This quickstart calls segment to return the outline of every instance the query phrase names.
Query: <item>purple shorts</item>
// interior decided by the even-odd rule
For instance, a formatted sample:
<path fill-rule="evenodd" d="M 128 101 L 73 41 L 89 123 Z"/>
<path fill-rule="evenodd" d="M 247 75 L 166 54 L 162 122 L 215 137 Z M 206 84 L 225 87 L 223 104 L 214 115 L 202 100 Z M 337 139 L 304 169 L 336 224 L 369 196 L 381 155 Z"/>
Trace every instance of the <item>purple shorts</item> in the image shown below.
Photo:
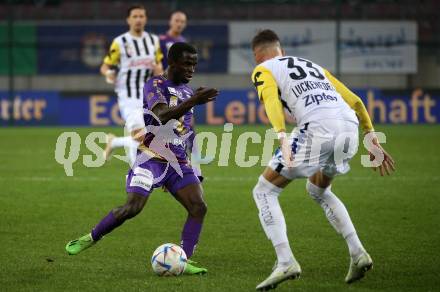
<path fill-rule="evenodd" d="M 178 164 L 180 168 L 182 176 L 173 168 L 172 164 L 151 159 L 129 170 L 126 182 L 126 189 L 127 193 L 137 193 L 147 197 L 155 188 L 165 186 L 171 193 L 175 194 L 179 190 L 190 184 L 200 184 L 200 180 L 194 173 L 193 169 L 188 164 Z"/>

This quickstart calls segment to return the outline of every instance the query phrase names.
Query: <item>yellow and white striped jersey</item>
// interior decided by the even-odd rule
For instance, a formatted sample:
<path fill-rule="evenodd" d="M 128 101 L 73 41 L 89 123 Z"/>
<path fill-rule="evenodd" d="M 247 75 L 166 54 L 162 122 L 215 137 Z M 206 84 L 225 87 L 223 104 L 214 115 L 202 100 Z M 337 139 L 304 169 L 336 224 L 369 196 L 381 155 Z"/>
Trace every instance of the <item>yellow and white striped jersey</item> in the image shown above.
<path fill-rule="evenodd" d="M 255 68 L 252 75 L 252 80 L 258 92 L 259 98 L 265 105 L 266 111 L 271 122 L 277 132 L 285 130 L 285 126 L 284 117 L 282 113 L 284 107 L 296 120 L 298 125 L 313 121 L 325 119 L 335 119 L 351 121 L 358 123 L 355 112 L 360 116 L 361 123 L 364 130 L 372 130 L 371 121 L 361 100 L 341 83 L 334 78 L 329 72 L 320 66 L 308 60 L 302 58 L 291 56 L 282 56 L 273 58 L 262 63 Z"/>
<path fill-rule="evenodd" d="M 144 31 L 141 37 L 136 37 L 127 32 L 114 39 L 107 55 L 104 60 L 105 64 L 118 67 L 118 71 L 115 84 L 115 90 L 119 98 L 124 98 L 137 99 L 141 104 L 143 97 L 143 85 L 153 74 L 153 63 L 160 64 L 163 57 L 161 50 L 158 36 Z"/>

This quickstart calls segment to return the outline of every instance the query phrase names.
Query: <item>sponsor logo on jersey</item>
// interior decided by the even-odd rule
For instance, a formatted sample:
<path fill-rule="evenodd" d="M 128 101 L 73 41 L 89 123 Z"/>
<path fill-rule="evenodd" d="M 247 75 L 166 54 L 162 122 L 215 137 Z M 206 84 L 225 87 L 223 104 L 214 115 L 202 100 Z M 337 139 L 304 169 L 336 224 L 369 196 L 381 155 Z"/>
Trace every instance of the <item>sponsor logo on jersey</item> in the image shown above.
<path fill-rule="evenodd" d="M 182 99 L 182 92 L 177 90 L 176 89 L 172 87 L 168 87 L 168 92 L 172 95 L 179 98 L 180 99 Z"/>
<path fill-rule="evenodd" d="M 153 58 L 149 57 L 145 57 L 145 58 L 134 59 L 130 61 L 129 65 L 128 66 L 129 68 L 136 67 L 151 68 L 149 69 L 153 68 L 153 64 L 154 62 Z"/>
<path fill-rule="evenodd" d="M 311 94 L 307 95 L 302 98 L 305 102 L 305 107 L 314 104 L 318 105 L 323 102 L 328 102 L 335 101 L 335 102 L 338 100 L 336 96 L 328 95 L 323 92 L 320 94 Z"/>
<path fill-rule="evenodd" d="M 176 106 L 177 106 L 178 102 L 178 97 L 173 95 L 171 96 L 170 97 L 170 101 L 169 106 L 173 107 Z"/>

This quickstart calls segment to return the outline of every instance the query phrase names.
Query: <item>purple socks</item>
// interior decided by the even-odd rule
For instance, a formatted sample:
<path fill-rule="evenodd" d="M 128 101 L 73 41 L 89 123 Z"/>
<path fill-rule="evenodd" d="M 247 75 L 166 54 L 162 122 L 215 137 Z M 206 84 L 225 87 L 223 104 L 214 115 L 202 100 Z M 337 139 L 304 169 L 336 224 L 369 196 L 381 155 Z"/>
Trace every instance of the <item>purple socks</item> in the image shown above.
<path fill-rule="evenodd" d="M 198 242 L 199 236 L 202 228 L 202 224 L 198 222 L 194 219 L 192 218 L 188 218 L 184 226 L 182 233 L 182 237 L 181 245 L 187 256 L 187 259 L 191 257 L 194 251 L 195 247 Z"/>
<path fill-rule="evenodd" d="M 194 251 L 195 247 L 198 242 L 199 236 L 203 225 L 192 218 L 188 218 L 184 226 L 181 237 L 182 241 L 181 242 L 182 247 L 186 254 L 188 259 L 191 257 Z M 114 216 L 111 210 L 108 215 L 101 220 L 93 229 L 91 233 L 93 240 L 96 241 L 100 240 L 103 236 L 109 233 L 114 229 L 119 226 L 123 223 L 123 221 L 119 222 Z"/>
<path fill-rule="evenodd" d="M 114 229 L 122 224 L 124 222 L 118 222 L 114 216 L 112 211 L 110 211 L 110 213 L 99 222 L 93 229 L 91 233 L 93 240 L 96 241 L 100 240 L 103 236 L 109 233 Z"/>

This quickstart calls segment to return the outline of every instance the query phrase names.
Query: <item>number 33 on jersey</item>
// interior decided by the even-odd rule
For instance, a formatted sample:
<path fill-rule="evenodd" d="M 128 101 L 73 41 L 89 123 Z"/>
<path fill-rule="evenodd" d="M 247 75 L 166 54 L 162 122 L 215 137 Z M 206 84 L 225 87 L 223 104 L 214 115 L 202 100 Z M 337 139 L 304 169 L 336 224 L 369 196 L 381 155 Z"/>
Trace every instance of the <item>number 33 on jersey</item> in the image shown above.
<path fill-rule="evenodd" d="M 279 132 L 285 130 L 285 125 L 283 112 L 283 108 L 287 110 L 297 121 L 297 125 L 301 125 L 312 120 L 329 119 L 340 119 L 358 122 L 355 113 L 358 115 L 362 127 L 364 131 L 371 131 L 373 128 L 369 117 L 365 107 L 359 97 L 352 92 L 322 67 L 308 60 L 297 57 L 289 56 L 276 57 L 259 64 L 254 70 L 252 76 L 252 80 L 257 90 L 259 98 L 265 105 L 266 111 L 275 131 Z"/>

